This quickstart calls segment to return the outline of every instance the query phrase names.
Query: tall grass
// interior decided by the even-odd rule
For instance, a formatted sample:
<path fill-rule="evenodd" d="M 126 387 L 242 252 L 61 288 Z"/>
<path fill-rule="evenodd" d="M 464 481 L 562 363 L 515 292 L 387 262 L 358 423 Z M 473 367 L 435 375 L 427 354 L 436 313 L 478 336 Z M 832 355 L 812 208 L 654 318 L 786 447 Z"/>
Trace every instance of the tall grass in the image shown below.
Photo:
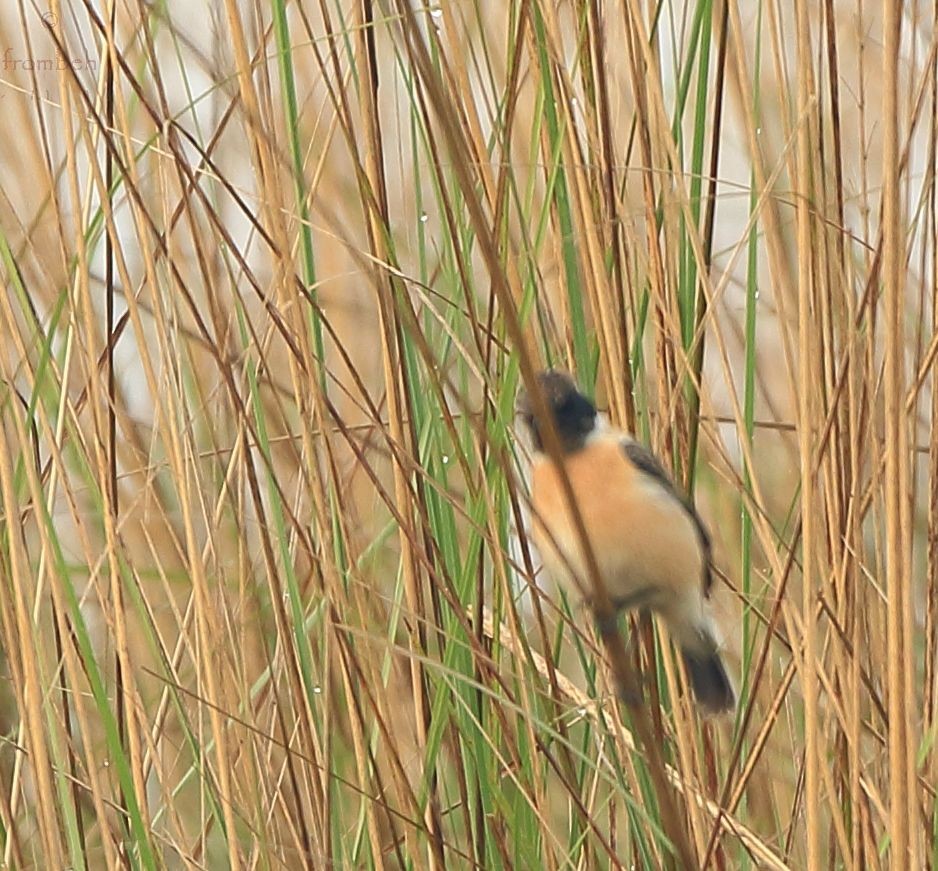
<path fill-rule="evenodd" d="M 406 3 L 219 0 L 213 4 L 17 0 L 0 10 L 2 162 L 0 166 L 0 421 L 0 867 L 267 868 L 938 868 L 938 396 L 932 372 L 938 347 L 936 146 L 938 127 L 938 10 L 925 4 L 739 1 Z M 714 535 L 719 577 L 714 605 L 741 696 L 734 718 L 701 721 L 664 632 L 627 619 L 601 639 L 586 608 L 541 577 L 526 538 L 528 454 L 512 420 L 517 389 L 545 364 L 569 367 L 614 422 L 647 440 L 691 493 Z M 615 692 L 635 666 L 645 704 L 620 707 Z"/>

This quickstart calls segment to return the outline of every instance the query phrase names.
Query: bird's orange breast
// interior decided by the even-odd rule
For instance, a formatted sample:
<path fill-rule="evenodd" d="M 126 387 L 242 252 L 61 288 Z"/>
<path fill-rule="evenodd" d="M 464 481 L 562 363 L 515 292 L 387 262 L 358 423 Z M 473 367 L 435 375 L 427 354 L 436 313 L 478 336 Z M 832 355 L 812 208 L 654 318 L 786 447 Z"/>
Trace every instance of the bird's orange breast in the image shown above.
<path fill-rule="evenodd" d="M 611 435 L 592 440 L 582 449 L 565 457 L 564 466 L 604 583 L 611 597 L 624 600 L 645 587 L 654 589 L 663 602 L 689 585 L 700 586 L 703 558 L 697 533 L 683 506 L 657 481 L 635 467 L 623 452 L 621 437 Z M 566 499 L 558 471 L 550 459 L 541 455 L 534 464 L 532 486 L 533 538 L 548 571 L 558 582 L 573 583 L 580 592 L 588 593 L 592 587 L 582 543 Z"/>

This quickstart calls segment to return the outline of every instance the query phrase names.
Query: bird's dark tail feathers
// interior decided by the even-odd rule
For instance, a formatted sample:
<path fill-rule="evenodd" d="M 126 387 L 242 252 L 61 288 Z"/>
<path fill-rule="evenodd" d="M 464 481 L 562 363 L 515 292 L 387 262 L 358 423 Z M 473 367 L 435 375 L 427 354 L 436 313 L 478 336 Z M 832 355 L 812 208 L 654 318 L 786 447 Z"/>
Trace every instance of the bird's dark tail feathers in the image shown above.
<path fill-rule="evenodd" d="M 685 647 L 682 652 L 686 667 L 697 701 L 704 710 L 711 714 L 718 714 L 730 711 L 735 707 L 735 693 L 718 652 L 700 653 Z"/>

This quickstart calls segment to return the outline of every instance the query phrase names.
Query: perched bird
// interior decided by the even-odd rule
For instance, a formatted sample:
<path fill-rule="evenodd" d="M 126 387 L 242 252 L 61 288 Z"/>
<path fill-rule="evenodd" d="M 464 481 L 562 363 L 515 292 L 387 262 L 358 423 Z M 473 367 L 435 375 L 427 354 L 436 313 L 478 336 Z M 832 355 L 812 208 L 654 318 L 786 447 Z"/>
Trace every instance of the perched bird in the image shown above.
<path fill-rule="evenodd" d="M 600 575 L 616 608 L 655 612 L 663 618 L 683 657 L 697 700 L 706 713 L 731 711 L 735 704 L 735 694 L 719 653 L 719 645 L 707 606 L 712 583 L 710 538 L 694 507 L 677 490 L 655 457 L 628 435 L 605 424 L 590 400 L 582 394 L 568 374 L 552 369 L 537 376 L 560 443 L 562 458 Z M 532 484 L 532 537 L 552 578 L 581 590 L 591 588 L 587 558 L 555 464 L 546 453 L 532 398 L 521 392 L 517 410 L 530 431 L 534 450 Z"/>

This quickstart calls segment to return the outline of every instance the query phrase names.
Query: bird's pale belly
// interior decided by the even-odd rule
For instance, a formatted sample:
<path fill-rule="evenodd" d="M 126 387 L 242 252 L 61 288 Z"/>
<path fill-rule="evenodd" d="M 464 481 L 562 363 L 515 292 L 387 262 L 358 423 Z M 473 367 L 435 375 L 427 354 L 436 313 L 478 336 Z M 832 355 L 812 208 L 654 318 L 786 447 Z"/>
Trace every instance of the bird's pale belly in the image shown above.
<path fill-rule="evenodd" d="M 682 506 L 660 489 L 656 482 L 643 479 L 617 452 L 614 466 L 606 465 L 606 480 L 596 481 L 593 473 L 583 475 L 575 463 L 568 463 L 567 469 L 596 563 L 609 594 L 613 599 L 654 607 L 659 598 L 668 598 L 668 593 L 699 583 L 702 571 L 702 556 L 696 530 Z M 588 595 L 593 585 L 581 540 L 554 471 L 545 465 L 535 477 L 532 500 L 536 515 L 532 525 L 535 543 L 549 573 L 557 581 Z"/>

